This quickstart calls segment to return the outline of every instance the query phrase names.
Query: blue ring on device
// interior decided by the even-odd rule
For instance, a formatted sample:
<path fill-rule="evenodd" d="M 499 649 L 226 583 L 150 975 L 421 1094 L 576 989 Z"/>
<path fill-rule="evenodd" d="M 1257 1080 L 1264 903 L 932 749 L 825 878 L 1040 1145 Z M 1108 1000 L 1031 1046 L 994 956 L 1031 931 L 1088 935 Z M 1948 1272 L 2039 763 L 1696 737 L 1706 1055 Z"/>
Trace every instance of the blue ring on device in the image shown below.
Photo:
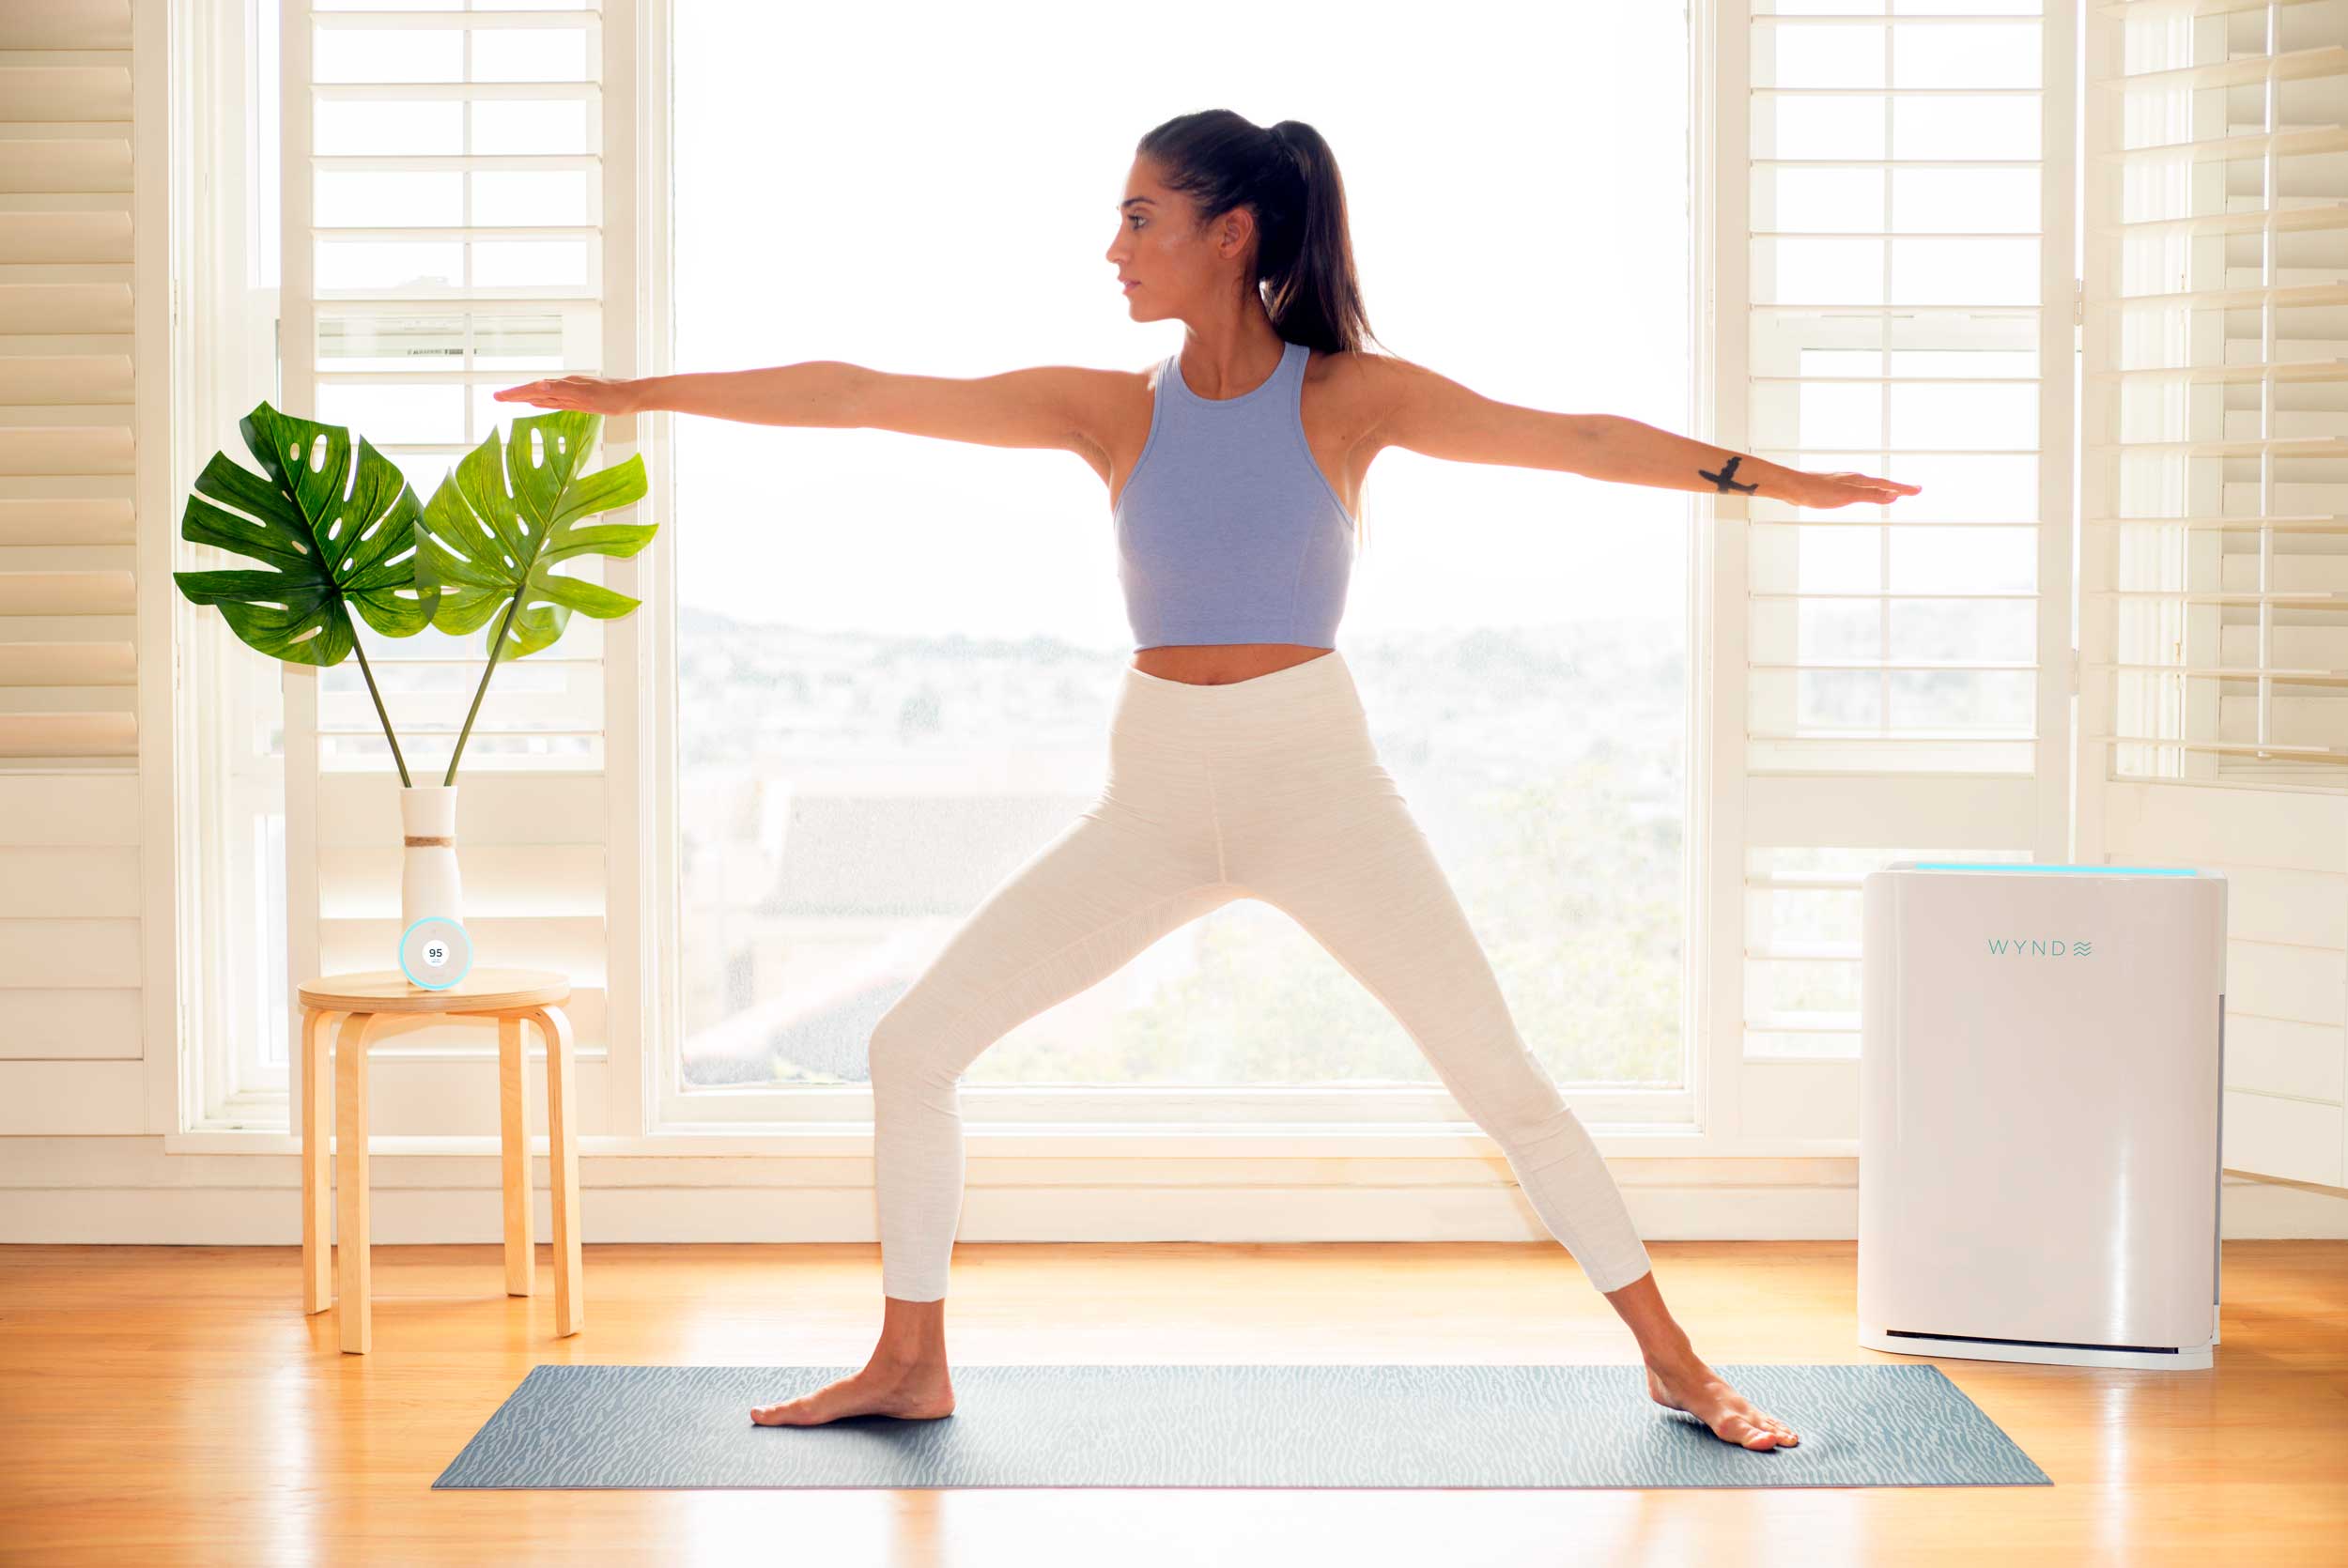
<path fill-rule="evenodd" d="M 421 980 L 408 967 L 406 954 L 407 939 L 418 927 L 432 921 L 442 921 L 456 927 L 462 931 L 461 923 L 445 916 L 428 915 L 420 918 L 403 931 L 396 949 L 401 969 L 412 984 L 426 989 L 447 989 L 458 983 L 470 970 L 473 961 L 472 945 L 469 932 L 465 933 L 467 953 L 465 966 L 455 976 L 438 983 Z"/>

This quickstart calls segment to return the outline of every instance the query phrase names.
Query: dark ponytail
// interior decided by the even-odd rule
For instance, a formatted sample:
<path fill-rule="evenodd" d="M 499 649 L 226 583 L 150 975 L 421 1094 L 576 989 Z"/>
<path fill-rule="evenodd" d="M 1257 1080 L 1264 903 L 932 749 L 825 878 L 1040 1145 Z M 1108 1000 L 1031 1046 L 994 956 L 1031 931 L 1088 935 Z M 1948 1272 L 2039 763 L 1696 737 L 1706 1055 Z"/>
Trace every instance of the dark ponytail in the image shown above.
<path fill-rule="evenodd" d="M 1365 341 L 1376 341 L 1367 325 L 1352 251 L 1342 180 L 1330 146 L 1311 125 L 1286 119 L 1265 130 L 1228 109 L 1196 112 L 1166 121 L 1142 137 L 1135 153 L 1157 163 L 1163 184 L 1193 201 L 1202 227 L 1243 205 L 1252 210 L 1259 236 L 1253 279 L 1278 336 L 1322 352 L 1359 351 Z"/>

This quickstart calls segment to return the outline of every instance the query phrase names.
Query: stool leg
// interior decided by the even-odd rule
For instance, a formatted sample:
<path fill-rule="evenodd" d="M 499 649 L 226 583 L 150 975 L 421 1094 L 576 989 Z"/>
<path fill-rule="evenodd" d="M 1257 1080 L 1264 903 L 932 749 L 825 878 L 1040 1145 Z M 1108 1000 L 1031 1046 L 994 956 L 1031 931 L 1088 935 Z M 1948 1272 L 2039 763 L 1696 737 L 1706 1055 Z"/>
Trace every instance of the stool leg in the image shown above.
<path fill-rule="evenodd" d="M 379 1014 L 354 1012 L 344 1018 L 335 1045 L 336 1071 L 335 1106 L 340 1348 L 347 1353 L 366 1353 L 371 1345 L 370 1271 L 367 1137 L 367 1039 Z"/>
<path fill-rule="evenodd" d="M 306 1316 L 326 1310 L 332 1302 L 332 1261 L 330 1245 L 332 1189 L 330 1163 L 332 1082 L 330 1075 L 330 1028 L 340 1015 L 334 1011 L 304 1007 L 301 1014 L 300 1131 L 301 1144 L 303 1310 Z"/>
<path fill-rule="evenodd" d="M 524 1020 L 515 1015 L 498 1018 L 500 1065 L 501 1139 L 503 1203 L 503 1242 L 506 1291 L 510 1297 L 533 1295 L 534 1269 L 533 1207 L 527 1129 Z"/>
<path fill-rule="evenodd" d="M 547 1041 L 550 1189 L 558 1338 L 572 1335 L 583 1327 L 584 1310 L 575 1105 L 574 1033 L 563 1007 L 550 1004 L 531 1013 Z"/>

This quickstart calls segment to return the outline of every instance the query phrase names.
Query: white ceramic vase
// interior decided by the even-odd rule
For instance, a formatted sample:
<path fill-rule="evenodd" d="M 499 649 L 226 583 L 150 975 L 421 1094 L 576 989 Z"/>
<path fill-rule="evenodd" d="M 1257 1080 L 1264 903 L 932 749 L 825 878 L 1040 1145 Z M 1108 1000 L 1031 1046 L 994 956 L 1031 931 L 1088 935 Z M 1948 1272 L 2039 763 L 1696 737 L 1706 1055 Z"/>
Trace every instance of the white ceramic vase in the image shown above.
<path fill-rule="evenodd" d="M 403 934 L 418 920 L 434 915 L 460 923 L 463 917 L 461 884 L 456 847 L 455 826 L 458 786 L 406 786 L 399 792 L 404 842 L 401 891 L 401 930 Z"/>

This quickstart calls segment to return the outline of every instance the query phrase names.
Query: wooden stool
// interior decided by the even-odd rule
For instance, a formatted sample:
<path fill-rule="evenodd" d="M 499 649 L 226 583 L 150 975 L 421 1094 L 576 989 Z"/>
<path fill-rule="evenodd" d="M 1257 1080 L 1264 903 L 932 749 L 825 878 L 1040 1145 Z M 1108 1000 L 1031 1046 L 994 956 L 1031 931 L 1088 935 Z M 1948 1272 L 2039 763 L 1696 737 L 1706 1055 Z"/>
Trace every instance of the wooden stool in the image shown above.
<path fill-rule="evenodd" d="M 533 1281 L 533 1206 L 523 1092 L 523 1024 L 534 1022 L 547 1043 L 547 1075 L 557 1336 L 572 1336 L 583 1324 L 572 1027 L 562 1007 L 572 992 L 566 976 L 546 969 L 474 968 L 454 986 L 439 990 L 416 986 L 399 970 L 326 976 L 297 988 L 302 1012 L 303 1090 L 301 1106 L 304 1312 L 311 1315 L 332 1305 L 339 1284 L 341 1349 L 364 1354 L 370 1346 L 366 1048 L 386 1015 L 421 1013 L 495 1018 L 499 1028 L 504 1259 L 507 1295 L 531 1296 Z M 343 1016 L 335 1042 L 334 1116 L 339 1282 L 329 1281 L 327 1247 L 328 1159 L 327 1023 Z"/>

